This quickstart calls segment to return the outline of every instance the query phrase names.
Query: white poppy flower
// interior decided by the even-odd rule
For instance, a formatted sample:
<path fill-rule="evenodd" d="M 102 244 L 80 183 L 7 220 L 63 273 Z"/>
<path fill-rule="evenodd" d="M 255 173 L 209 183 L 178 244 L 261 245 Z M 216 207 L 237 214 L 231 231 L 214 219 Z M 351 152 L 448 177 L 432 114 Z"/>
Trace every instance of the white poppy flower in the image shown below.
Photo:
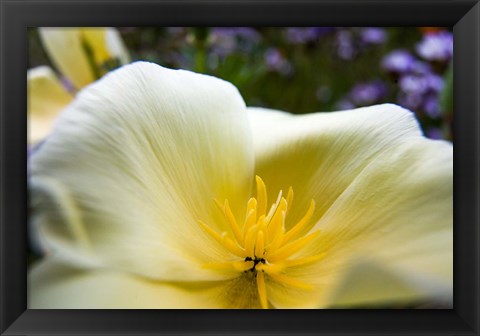
<path fill-rule="evenodd" d="M 388 104 L 348 111 L 299 115 L 256 108 L 247 108 L 235 87 L 223 80 L 182 70 L 171 70 L 149 63 L 134 63 L 115 71 L 83 90 L 61 116 L 46 143 L 32 156 L 30 170 L 31 220 L 41 244 L 48 252 L 47 256 L 31 270 L 29 277 L 29 308 L 322 308 L 400 303 L 409 304 L 427 300 L 452 301 L 452 146 L 448 142 L 428 140 L 422 134 L 412 113 L 397 106 Z"/>

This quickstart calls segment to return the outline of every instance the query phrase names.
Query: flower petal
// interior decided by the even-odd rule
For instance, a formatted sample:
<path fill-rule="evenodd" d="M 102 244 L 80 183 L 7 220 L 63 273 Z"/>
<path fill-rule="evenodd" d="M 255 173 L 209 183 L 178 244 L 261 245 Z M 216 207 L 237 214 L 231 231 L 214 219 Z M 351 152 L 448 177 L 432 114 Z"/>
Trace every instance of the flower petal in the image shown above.
<path fill-rule="evenodd" d="M 256 160 L 256 174 L 263 178 L 272 197 L 281 189 L 285 191 L 292 185 L 295 195 L 292 211 L 287 218 L 287 226 L 294 225 L 308 209 L 311 199 L 315 199 L 316 209 L 311 221 L 317 221 L 364 168 L 375 158 L 390 150 L 406 138 L 421 135 L 416 121 L 411 112 L 391 104 L 375 106 L 348 111 L 300 115 L 296 116 L 288 113 L 257 108 L 249 108 L 249 117 L 253 131 Z"/>
<path fill-rule="evenodd" d="M 28 70 L 27 74 L 28 98 L 28 143 L 33 144 L 43 139 L 50 131 L 54 120 L 61 110 L 65 108 L 70 102 L 72 98 L 71 94 L 65 89 L 58 78 L 50 68 L 46 66 L 41 66 Z"/>
<path fill-rule="evenodd" d="M 306 282 L 317 283 L 319 305 L 378 304 L 380 299 L 388 303 L 397 301 L 410 304 L 428 300 L 452 302 L 453 261 L 452 148 L 448 143 L 418 138 L 406 141 L 365 168 L 317 223 L 313 230 L 320 230 L 319 239 L 303 252 L 309 254 L 324 253 L 325 257 L 310 267 L 291 270 L 289 274 Z M 372 286 L 372 296 L 362 292 L 367 286 Z M 358 286 L 352 286 L 353 282 L 358 282 Z"/>
<path fill-rule="evenodd" d="M 326 252 L 325 263 L 330 258 L 344 260 L 346 266 L 355 265 L 359 259 L 366 258 L 372 259 L 380 265 L 386 265 L 386 269 L 398 273 L 411 284 L 416 284 L 419 295 L 427 296 L 442 300 L 452 301 L 453 267 L 453 164 L 452 146 L 447 143 L 419 138 L 406 141 L 390 152 L 384 154 L 382 158 L 371 163 L 341 195 L 316 225 L 322 233 L 317 246 L 312 250 Z"/>
<path fill-rule="evenodd" d="M 81 88 L 92 82 L 96 79 L 92 68 L 86 55 L 85 50 L 80 37 L 80 30 L 75 28 L 39 28 L 39 33 L 44 46 L 50 58 L 60 72 L 69 78 L 76 88 Z"/>
<path fill-rule="evenodd" d="M 90 263 L 126 270 L 157 279 L 191 280 L 222 277 L 218 274 L 201 266 L 208 262 L 226 261 L 231 255 L 203 231 L 197 220 L 202 220 L 218 230 L 225 226 L 213 199 L 228 199 L 233 204 L 245 204 L 250 191 L 253 168 L 253 151 L 244 102 L 235 87 L 219 79 L 186 71 L 169 70 L 151 63 L 139 62 L 117 70 L 85 89 L 62 115 L 52 134 L 32 159 L 30 184 L 34 214 L 32 221 L 39 229 L 46 248 L 62 249 L 62 255 L 71 258 L 81 255 L 82 263 L 91 256 L 96 256 Z M 245 209 L 231 209 L 238 212 Z"/>
<path fill-rule="evenodd" d="M 28 309 L 162 309 L 166 308 L 170 309 L 183 308 L 195 309 L 208 308 L 223 308 L 222 303 L 219 299 L 218 293 L 221 288 L 217 283 L 191 284 L 180 286 L 159 282 L 151 281 L 134 275 L 107 270 L 89 271 L 73 268 L 59 262 L 52 258 L 48 258 L 37 265 L 31 270 L 28 280 Z"/>
<path fill-rule="evenodd" d="M 111 28 L 106 28 L 106 44 L 108 49 L 110 53 L 114 58 L 118 58 L 120 60 L 120 64 L 127 64 L 131 61 L 129 53 L 118 30 Z"/>
<path fill-rule="evenodd" d="M 361 308 L 364 307 L 394 307 L 400 304 L 412 306 L 427 303 L 432 298 L 427 294 L 432 294 L 432 288 L 427 286 L 422 288 L 410 278 L 404 274 L 389 269 L 384 265 L 380 265 L 372 261 L 360 261 L 351 266 L 340 281 L 335 291 L 331 293 L 329 300 L 328 306 L 337 308 L 342 307 L 348 308 L 355 307 Z"/>
<path fill-rule="evenodd" d="M 69 78 L 78 89 L 79 89 L 99 78 L 107 71 L 104 68 L 108 61 L 116 61 L 120 64 L 124 64 L 129 62 L 129 57 L 120 36 L 116 30 L 112 28 L 39 28 L 40 35 L 48 53 L 52 60 L 61 72 Z"/>

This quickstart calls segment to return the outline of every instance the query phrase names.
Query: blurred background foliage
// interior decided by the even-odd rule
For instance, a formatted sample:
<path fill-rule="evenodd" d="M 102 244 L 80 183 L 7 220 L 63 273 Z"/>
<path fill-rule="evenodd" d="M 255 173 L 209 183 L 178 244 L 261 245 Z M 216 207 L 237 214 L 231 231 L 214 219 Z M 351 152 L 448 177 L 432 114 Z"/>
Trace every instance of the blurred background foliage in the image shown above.
<path fill-rule="evenodd" d="M 453 36 L 450 28 L 434 27 L 265 27 L 258 28 L 244 27 L 219 27 L 203 28 L 181 27 L 141 28 L 118 28 L 133 60 L 147 60 L 167 67 L 187 69 L 216 76 L 231 82 L 239 89 L 248 106 L 260 106 L 297 113 L 341 110 L 387 102 L 396 103 L 415 112 L 426 135 L 431 138 L 452 140 L 453 80 L 452 66 L 453 46 Z M 51 65 L 40 41 L 37 30 L 32 28 L 29 32 L 29 68 L 41 65 Z"/>

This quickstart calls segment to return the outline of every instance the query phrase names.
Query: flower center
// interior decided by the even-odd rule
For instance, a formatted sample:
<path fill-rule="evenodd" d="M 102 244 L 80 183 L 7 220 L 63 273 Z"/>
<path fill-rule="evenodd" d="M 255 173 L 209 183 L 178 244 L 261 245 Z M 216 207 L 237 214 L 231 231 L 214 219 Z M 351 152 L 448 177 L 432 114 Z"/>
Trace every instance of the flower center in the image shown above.
<path fill-rule="evenodd" d="M 221 263 L 211 263 L 204 266 L 213 269 L 243 272 L 253 272 L 255 275 L 261 308 L 268 308 L 268 300 L 266 280 L 278 282 L 285 286 L 290 286 L 305 289 L 312 289 L 311 285 L 294 278 L 288 276 L 288 269 L 318 261 L 324 254 L 318 255 L 295 257 L 297 253 L 318 235 L 319 231 L 307 234 L 311 227 L 310 220 L 314 212 L 315 204 L 312 200 L 308 209 L 303 217 L 286 232 L 285 221 L 293 200 L 293 191 L 291 186 L 285 199 L 280 191 L 276 201 L 267 209 L 267 192 L 265 184 L 261 178 L 256 175 L 257 191 L 257 198 L 251 197 L 247 204 L 245 218 L 243 223 L 238 223 L 234 216 L 227 199 L 223 204 L 217 201 L 217 205 L 229 224 L 231 232 L 218 233 L 206 224 L 200 221 L 199 223 L 205 231 L 232 254 L 232 260 Z"/>

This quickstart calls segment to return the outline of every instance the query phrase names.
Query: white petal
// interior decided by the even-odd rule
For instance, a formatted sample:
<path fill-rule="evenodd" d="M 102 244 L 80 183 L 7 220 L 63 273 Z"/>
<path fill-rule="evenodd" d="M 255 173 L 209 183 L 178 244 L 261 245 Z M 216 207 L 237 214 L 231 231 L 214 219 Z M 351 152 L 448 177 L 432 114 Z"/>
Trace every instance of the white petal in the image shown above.
<path fill-rule="evenodd" d="M 422 283 L 417 281 L 416 283 L 413 277 L 405 276 L 405 273 L 395 272 L 384 265 L 380 265 L 372 261 L 363 260 L 356 263 L 349 268 L 343 279 L 340 280 L 337 288 L 331 293 L 328 306 L 349 308 L 354 307 L 362 308 L 369 307 L 379 307 L 388 308 L 400 305 L 412 307 L 427 303 L 433 303 L 429 301 L 435 293 L 435 287 L 431 287 L 431 282 Z M 419 285 L 424 285 L 423 288 Z"/>
<path fill-rule="evenodd" d="M 354 265 L 362 258 L 368 258 L 399 274 L 407 283 L 417 285 L 418 298 L 429 297 L 444 301 L 451 301 L 453 288 L 453 165 L 452 148 L 448 143 L 431 141 L 419 138 L 407 141 L 369 165 L 337 200 L 317 224 L 323 234 L 315 251 L 323 250 L 332 258 L 345 260 L 345 266 Z"/>
<path fill-rule="evenodd" d="M 214 204 L 214 198 L 231 200 L 231 204 L 244 204 L 250 191 L 253 168 L 253 153 L 244 102 L 238 92 L 231 84 L 215 78 L 184 71 L 169 70 L 153 64 L 139 62 L 114 71 L 80 93 L 74 103 L 65 111 L 48 140 L 35 155 L 31 163 L 31 192 L 35 212 L 32 220 L 38 227 L 48 248 L 61 249 L 66 257 L 80 256 L 83 264 L 86 256 L 94 255 L 99 257 L 91 262 L 134 272 L 158 279 L 180 279 L 219 278 L 219 274 L 204 270 L 201 266 L 206 262 L 220 261 L 233 257 L 205 233 L 196 221 L 202 220 L 218 230 L 225 226 Z"/>
<path fill-rule="evenodd" d="M 72 268 L 60 263 L 53 259 L 49 258 L 34 267 L 28 276 L 28 309 L 176 309 L 180 308 L 193 309 L 222 308 L 222 302 L 218 300 L 219 285 L 215 283 L 196 283 L 177 285 L 151 281 L 134 275 L 107 270 L 97 271 L 88 271 Z"/>
<path fill-rule="evenodd" d="M 61 110 L 65 108 L 72 99 L 71 95 L 63 86 L 58 78 L 50 68 L 46 66 L 42 66 L 27 70 L 28 120 L 28 143 L 33 144 L 43 139 L 51 130 L 54 120 Z"/>
<path fill-rule="evenodd" d="M 190 309 L 243 308 L 260 308 L 254 276 L 250 273 L 235 279 L 224 281 L 190 282 L 170 282 L 152 281 L 130 273 L 112 271 L 108 269 L 96 270 L 88 270 L 76 268 L 62 262 L 54 256 L 50 256 L 33 266 L 29 273 L 28 282 L 28 308 L 33 309 L 88 309 L 92 308 L 111 309 Z"/>
<path fill-rule="evenodd" d="M 295 270 L 289 275 L 317 284 L 319 305 L 359 305 L 400 303 L 411 304 L 428 301 L 447 303 L 452 302 L 453 280 L 453 263 L 452 152 L 449 144 L 419 138 L 409 140 L 370 164 L 343 193 L 320 220 L 314 228 L 320 230 L 319 239 L 303 253 L 311 254 L 324 253 L 325 257 L 310 268 Z"/>

